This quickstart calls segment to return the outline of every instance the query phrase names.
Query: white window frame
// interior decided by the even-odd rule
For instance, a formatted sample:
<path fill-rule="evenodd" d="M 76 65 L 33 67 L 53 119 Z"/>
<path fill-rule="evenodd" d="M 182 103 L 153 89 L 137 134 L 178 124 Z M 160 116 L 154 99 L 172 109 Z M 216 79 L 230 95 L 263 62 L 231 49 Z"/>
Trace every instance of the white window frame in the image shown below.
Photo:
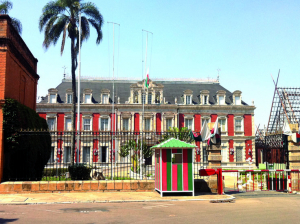
<path fill-rule="evenodd" d="M 52 116 L 50 117 L 51 116 L 47 117 L 47 122 L 48 128 L 50 131 L 54 131 L 57 130 L 57 117 Z M 54 119 L 54 126 L 53 130 L 49 128 L 48 121 L 50 119 Z"/>
<path fill-rule="evenodd" d="M 63 153 L 63 162 L 66 163 L 70 163 L 71 161 L 71 147 L 69 146 L 64 146 Z M 66 159 L 67 155 L 66 151 L 67 153 L 67 151 L 67 147 L 68 148 L 70 149 L 69 153 L 70 152 L 69 156 L 70 160 L 68 161 L 66 161 L 67 157 Z"/>
<path fill-rule="evenodd" d="M 234 128 L 235 132 L 244 132 L 244 121 L 243 117 L 239 116 L 237 116 L 236 118 L 235 116 L 234 123 Z M 236 122 L 237 120 L 241 120 L 241 130 L 236 130 Z"/>
<path fill-rule="evenodd" d="M 57 94 L 50 93 L 49 96 L 49 103 L 54 104 L 52 103 L 57 103 Z"/>
<path fill-rule="evenodd" d="M 221 132 L 227 132 L 227 118 L 226 117 L 219 117 L 218 121 L 220 121 L 220 120 L 225 120 L 225 124 L 224 124 L 225 130 L 222 130 L 222 127 L 221 124 L 220 124 L 220 127 L 221 127 Z M 219 123 L 220 123 L 220 122 Z"/>
<path fill-rule="evenodd" d="M 148 117 L 145 117 L 144 120 L 144 129 L 142 130 L 147 131 L 152 131 L 152 118 Z M 146 119 L 148 121 L 149 119 L 149 130 L 146 130 Z"/>
<path fill-rule="evenodd" d="M 225 99 L 225 95 L 220 95 L 218 96 L 219 100 L 219 105 L 226 105 Z M 221 96 L 223 98 L 223 102 L 221 102 L 221 98 L 220 100 Z"/>
<path fill-rule="evenodd" d="M 122 118 L 122 131 L 126 131 L 130 131 L 130 118 L 128 117 L 124 117 L 126 118 Z M 124 120 L 127 120 L 128 121 L 128 125 L 126 130 L 124 128 Z"/>
<path fill-rule="evenodd" d="M 147 104 L 152 104 L 152 93 L 148 93 L 147 96 Z M 150 102 L 149 100 L 150 98 Z M 149 96 L 150 96 L 150 97 L 149 98 Z"/>
<path fill-rule="evenodd" d="M 102 104 L 109 104 L 109 94 L 107 93 L 102 93 L 101 96 L 101 100 Z M 105 100 L 104 101 L 104 96 L 107 96 L 107 99 Z"/>
<path fill-rule="evenodd" d="M 235 105 L 241 105 L 241 100 L 242 102 L 241 97 L 240 95 L 236 96 L 234 96 L 235 100 Z M 237 96 L 239 99 L 237 102 Z"/>
<path fill-rule="evenodd" d="M 191 126 L 191 130 L 194 130 L 194 118 L 192 117 L 185 117 L 184 120 L 184 127 L 186 127 L 186 120 L 191 120 L 192 124 Z M 188 126 L 187 128 L 189 128 Z"/>
<path fill-rule="evenodd" d="M 241 163 L 245 162 L 245 152 L 244 154 L 245 147 L 240 145 L 236 145 L 235 148 L 235 153 L 234 151 L 235 155 L 235 159 L 234 157 L 236 163 Z M 242 161 L 237 161 L 237 148 L 242 148 Z"/>
<path fill-rule="evenodd" d="M 111 124 L 110 125 L 111 121 L 110 123 L 111 120 L 109 116 L 100 116 L 99 123 L 99 130 L 102 131 L 110 131 L 111 127 L 110 128 Z M 103 119 L 108 119 L 108 130 L 102 130 L 101 125 L 101 120 Z"/>
<path fill-rule="evenodd" d="M 192 105 L 192 95 L 185 95 L 185 104 L 188 105 Z M 188 102 L 187 98 L 188 99 L 189 96 L 189 102 Z"/>
<path fill-rule="evenodd" d="M 66 103 L 68 104 L 72 104 L 73 96 L 73 94 L 71 93 L 67 93 L 66 96 Z M 69 102 L 69 95 L 71 99 L 71 102 Z"/>
<path fill-rule="evenodd" d="M 84 94 L 84 103 L 87 104 L 92 104 L 92 93 L 86 93 L 88 94 Z M 88 101 L 87 102 L 86 96 L 88 96 L 89 94 L 89 98 L 90 97 Z"/>
<path fill-rule="evenodd" d="M 72 127 L 72 121 L 71 117 L 65 117 L 65 124 L 64 122 L 65 126 L 64 124 L 65 127 L 64 127 L 66 131 L 71 131 Z M 70 126 L 68 129 L 67 124 L 67 119 L 71 120 L 70 121 Z"/>
<path fill-rule="evenodd" d="M 168 131 L 169 128 L 168 129 L 167 122 L 169 120 L 171 120 L 171 126 L 170 127 L 174 127 L 173 120 L 173 118 L 167 118 L 169 117 L 165 118 L 165 131 Z"/>
<path fill-rule="evenodd" d="M 92 154 L 91 149 L 92 147 L 88 145 L 83 145 L 82 148 L 82 162 L 85 163 L 90 163 L 91 161 Z M 85 154 L 84 153 L 85 149 L 84 151 L 85 148 L 89 148 L 88 152 L 89 150 L 89 156 L 88 161 L 84 161 L 84 156 Z"/>
<path fill-rule="evenodd" d="M 228 146 L 222 146 L 221 152 L 222 160 L 221 162 L 225 163 L 228 162 L 229 155 Z"/>
<path fill-rule="evenodd" d="M 92 118 L 90 117 L 82 117 L 82 126 L 84 131 L 91 131 L 92 122 Z M 89 130 L 85 130 L 85 126 L 84 122 L 85 120 L 89 120 L 90 121 L 89 126 Z"/>
<path fill-rule="evenodd" d="M 203 105 L 209 105 L 209 95 L 205 94 L 204 96 L 203 94 Z M 207 103 L 205 103 L 205 97 L 207 97 Z"/>

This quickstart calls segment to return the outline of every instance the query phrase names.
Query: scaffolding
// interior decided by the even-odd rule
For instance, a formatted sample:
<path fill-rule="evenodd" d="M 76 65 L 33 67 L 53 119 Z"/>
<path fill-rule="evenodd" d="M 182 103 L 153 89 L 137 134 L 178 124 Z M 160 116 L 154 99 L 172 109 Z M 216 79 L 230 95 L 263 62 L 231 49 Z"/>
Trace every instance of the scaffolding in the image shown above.
<path fill-rule="evenodd" d="M 299 123 L 300 119 L 300 88 L 294 87 L 277 87 L 277 83 L 275 84 L 274 82 L 275 86 L 275 90 L 270 113 L 269 120 L 267 128 L 267 133 L 269 134 L 273 134 L 281 132 L 284 122 L 285 119 L 287 119 L 288 123 L 291 124 Z"/>

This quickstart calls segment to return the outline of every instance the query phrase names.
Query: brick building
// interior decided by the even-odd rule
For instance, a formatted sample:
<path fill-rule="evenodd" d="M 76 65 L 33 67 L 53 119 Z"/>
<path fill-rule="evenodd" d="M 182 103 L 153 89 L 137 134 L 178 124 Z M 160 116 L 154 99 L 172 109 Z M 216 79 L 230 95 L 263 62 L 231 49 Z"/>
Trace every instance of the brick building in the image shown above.
<path fill-rule="evenodd" d="M 21 103 L 32 109 L 36 110 L 36 104 L 37 84 L 39 77 L 37 74 L 37 63 L 38 61 L 33 55 L 21 37 L 11 24 L 11 18 L 7 15 L 0 15 L 0 139 L 0 179 L 1 181 L 3 166 L 3 143 L 2 139 L 3 135 L 3 114 L 2 109 L 6 98 L 11 98 L 17 100 Z"/>
<path fill-rule="evenodd" d="M 199 80 L 171 80 L 167 81 L 151 80 L 148 88 L 143 95 L 143 81 L 123 79 L 114 80 L 115 97 L 113 106 L 113 95 L 113 81 L 108 79 L 100 79 L 96 80 L 86 79 L 81 80 L 81 89 L 80 100 L 81 104 L 80 125 L 81 130 L 103 132 L 111 131 L 124 132 L 137 132 L 141 131 L 154 133 L 165 132 L 170 127 L 187 127 L 197 132 L 201 132 L 201 127 L 206 119 L 207 123 L 215 122 L 218 117 L 222 133 L 222 167 L 249 166 L 248 158 L 255 160 L 254 140 L 255 136 L 254 121 L 255 105 L 249 105 L 242 100 L 242 91 L 230 92 L 220 85 L 218 80 L 203 81 Z M 70 79 L 65 79 L 55 88 L 49 89 L 48 94 L 37 105 L 37 111 L 39 115 L 47 120 L 50 130 L 71 130 L 71 108 L 72 96 Z M 82 157 L 80 161 L 91 161 L 110 162 L 109 153 L 111 149 L 110 141 L 105 146 L 99 141 L 90 144 L 86 143 L 81 146 Z M 70 153 L 64 150 L 70 147 L 69 142 L 64 143 L 54 140 L 52 146 L 52 156 L 61 155 L 66 159 L 61 158 L 64 162 L 69 162 L 68 157 Z M 197 143 L 199 149 L 195 156 L 195 162 L 206 163 L 207 159 L 206 143 Z M 100 152 L 96 159 L 92 156 L 93 148 L 97 148 Z M 145 105 L 144 122 L 142 122 L 142 101 Z M 118 162 L 122 158 L 116 158 Z M 115 143 L 117 148 L 119 143 Z M 114 111 L 111 110 L 114 105 Z"/>

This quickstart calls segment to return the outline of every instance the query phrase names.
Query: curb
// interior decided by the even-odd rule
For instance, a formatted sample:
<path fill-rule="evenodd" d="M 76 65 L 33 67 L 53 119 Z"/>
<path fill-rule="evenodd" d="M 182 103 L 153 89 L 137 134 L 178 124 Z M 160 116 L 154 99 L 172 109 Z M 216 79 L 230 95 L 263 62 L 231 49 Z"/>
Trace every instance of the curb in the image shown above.
<path fill-rule="evenodd" d="M 31 202 L 33 203 L 27 202 L 22 203 L 18 202 L 14 203 L 13 202 L 1 203 L 0 201 L 0 205 L 31 205 L 50 204 L 68 204 L 87 203 L 130 203 L 149 202 L 174 202 L 181 201 L 179 202 L 186 201 L 205 201 L 224 202 L 231 201 L 235 200 L 235 197 L 231 196 L 231 198 L 221 199 L 175 199 L 155 200 L 116 200 L 96 201 L 75 201 L 55 202 Z"/>

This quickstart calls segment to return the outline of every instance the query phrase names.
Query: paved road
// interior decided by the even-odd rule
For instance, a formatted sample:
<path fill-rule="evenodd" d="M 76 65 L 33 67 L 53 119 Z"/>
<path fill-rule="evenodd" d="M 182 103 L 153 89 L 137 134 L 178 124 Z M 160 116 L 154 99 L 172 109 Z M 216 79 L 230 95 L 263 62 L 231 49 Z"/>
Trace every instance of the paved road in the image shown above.
<path fill-rule="evenodd" d="M 287 223 L 299 223 L 300 217 L 300 195 L 275 194 L 277 193 L 269 193 L 247 196 L 241 194 L 235 195 L 237 198 L 234 203 L 211 203 L 207 201 L 172 202 L 126 203 L 101 203 L 79 204 L 59 204 L 37 205 L 4 205 L 0 206 L 0 223 L 157 223 L 216 223 Z"/>

